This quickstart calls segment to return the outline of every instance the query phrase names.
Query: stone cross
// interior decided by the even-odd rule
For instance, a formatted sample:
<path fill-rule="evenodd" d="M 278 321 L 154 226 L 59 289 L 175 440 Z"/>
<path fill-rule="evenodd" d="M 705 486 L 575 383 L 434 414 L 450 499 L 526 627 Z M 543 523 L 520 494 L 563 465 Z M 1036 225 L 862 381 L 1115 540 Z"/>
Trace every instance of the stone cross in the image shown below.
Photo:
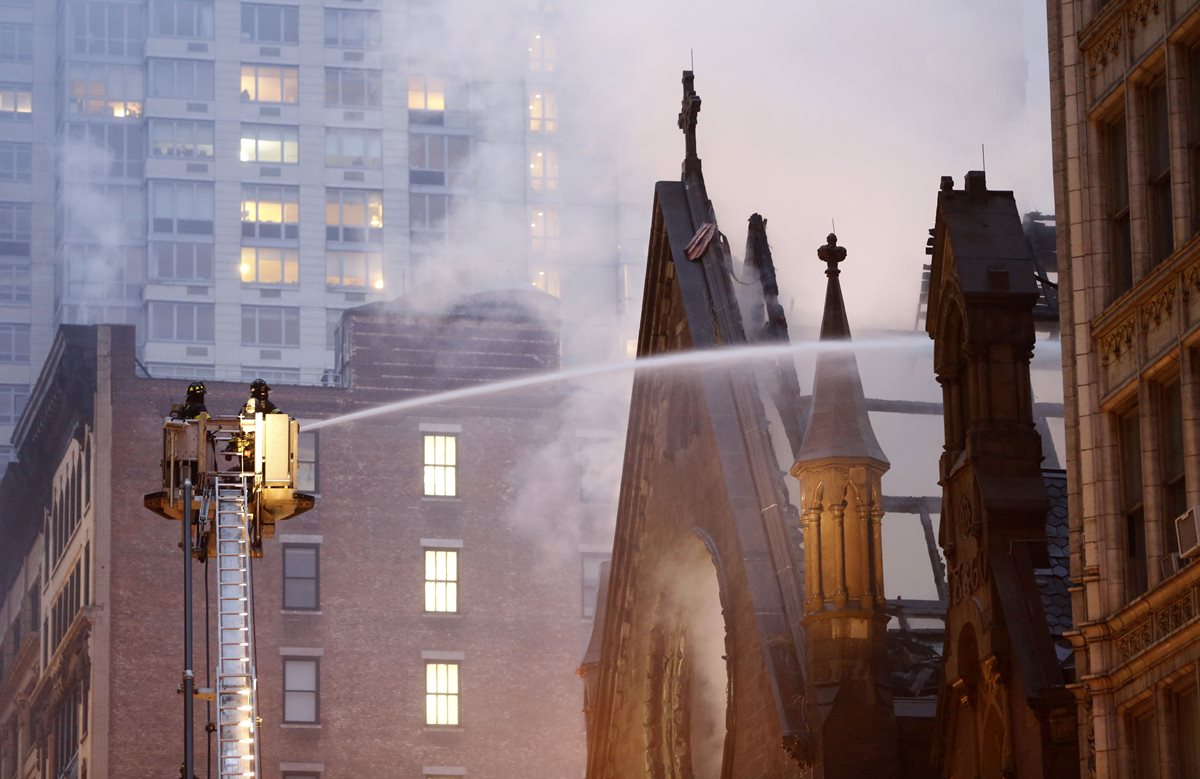
<path fill-rule="evenodd" d="M 696 136 L 696 128 L 701 105 L 701 100 L 694 88 L 694 72 L 686 69 L 683 73 L 682 81 L 683 87 L 683 96 L 681 108 L 678 118 L 678 127 L 684 132 L 686 144 L 685 171 L 689 168 L 692 163 L 698 163 Z"/>

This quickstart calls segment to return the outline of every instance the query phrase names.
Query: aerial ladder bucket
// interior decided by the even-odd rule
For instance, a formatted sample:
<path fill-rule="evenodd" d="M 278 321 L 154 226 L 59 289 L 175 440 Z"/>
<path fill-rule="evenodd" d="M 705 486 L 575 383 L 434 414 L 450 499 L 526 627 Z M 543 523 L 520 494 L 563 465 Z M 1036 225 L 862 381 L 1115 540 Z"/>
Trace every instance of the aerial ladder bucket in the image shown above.
<path fill-rule="evenodd" d="M 276 524 L 311 509 L 315 499 L 296 490 L 299 423 L 284 414 L 259 414 L 251 418 L 202 416 L 194 420 L 167 420 L 164 424 L 162 472 L 163 490 L 146 495 L 143 505 L 161 516 L 182 521 L 185 511 L 185 481 L 191 481 L 192 551 L 197 560 L 215 560 L 217 597 L 217 659 L 214 689 L 197 693 L 209 697 L 216 703 L 217 768 L 220 779 L 259 776 L 259 727 L 253 608 L 254 600 L 251 559 L 262 556 L 262 538 L 274 537 Z"/>

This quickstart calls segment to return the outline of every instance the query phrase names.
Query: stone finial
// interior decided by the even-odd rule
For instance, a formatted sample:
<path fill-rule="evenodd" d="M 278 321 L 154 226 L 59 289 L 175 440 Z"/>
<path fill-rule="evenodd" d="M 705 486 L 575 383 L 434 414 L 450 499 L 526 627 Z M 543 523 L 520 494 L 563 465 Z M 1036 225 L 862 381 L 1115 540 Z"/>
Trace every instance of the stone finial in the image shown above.
<path fill-rule="evenodd" d="M 831 232 L 827 237 L 827 243 L 817 248 L 817 254 L 819 259 L 827 263 L 826 276 L 835 276 L 841 274 L 837 264 L 844 261 L 847 255 L 847 251 L 845 247 L 837 246 L 837 235 Z"/>

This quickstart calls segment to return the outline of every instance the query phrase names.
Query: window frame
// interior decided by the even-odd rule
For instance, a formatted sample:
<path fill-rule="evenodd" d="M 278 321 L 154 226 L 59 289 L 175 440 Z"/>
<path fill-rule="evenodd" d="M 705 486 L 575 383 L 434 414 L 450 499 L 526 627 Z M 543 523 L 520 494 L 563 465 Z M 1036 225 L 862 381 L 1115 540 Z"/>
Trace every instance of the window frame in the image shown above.
<path fill-rule="evenodd" d="M 324 18 L 324 40 L 326 48 L 334 48 L 371 51 L 380 49 L 382 44 L 381 39 L 382 24 L 380 11 L 373 9 L 361 9 L 326 7 Z M 363 16 L 363 35 L 361 44 L 344 35 L 345 19 Z"/>
<path fill-rule="evenodd" d="M 1141 460 L 1141 432 L 1140 405 L 1134 404 L 1117 413 L 1115 417 L 1118 464 L 1118 499 L 1125 539 L 1124 547 L 1125 596 L 1128 603 L 1148 590 L 1148 552 L 1146 540 L 1146 522 L 1144 508 L 1144 476 Z"/>
<path fill-rule="evenodd" d="M 190 285 L 204 284 L 211 285 L 214 280 L 214 246 L 210 243 L 194 241 L 163 241 L 147 241 L 147 279 L 156 283 L 182 283 Z M 194 271 L 190 274 L 178 274 L 180 262 L 192 264 Z M 161 273 L 163 261 L 169 261 L 174 273 L 167 275 Z M 180 258 L 178 249 L 182 246 L 190 247 L 191 257 Z M 171 256 L 160 255 L 158 249 L 164 246 L 171 246 Z M 201 246 L 207 249 L 207 257 L 200 256 Z"/>
<path fill-rule="evenodd" d="M 321 721 L 321 700 L 320 691 L 321 685 L 320 658 L 313 656 L 303 656 L 285 655 L 280 658 L 282 663 L 281 706 L 281 723 L 286 724 L 319 725 Z M 288 671 L 289 663 L 305 664 L 311 663 L 313 667 L 314 689 L 310 690 L 289 687 L 289 676 Z M 288 710 L 289 695 L 294 694 L 313 695 L 313 719 L 289 719 Z"/>
<path fill-rule="evenodd" d="M 269 124 L 242 122 L 240 134 L 239 157 L 240 162 L 267 165 L 298 165 L 298 151 L 299 129 L 298 125 Z M 279 159 L 263 159 L 263 143 L 278 143 Z M 246 153 L 251 151 L 251 157 Z"/>
<path fill-rule="evenodd" d="M 273 287 L 295 287 L 299 285 L 300 260 L 298 248 L 286 246 L 267 246 L 245 245 L 241 247 L 239 269 L 240 282 L 244 285 L 249 285 Z M 264 262 L 279 264 L 279 280 L 266 280 L 262 279 Z M 277 253 L 278 257 L 264 257 L 264 254 Z"/>
<path fill-rule="evenodd" d="M 32 166 L 33 144 L 29 142 L 9 140 L 0 141 L 0 181 L 8 183 L 32 183 Z"/>
<path fill-rule="evenodd" d="M 163 57 L 149 57 L 146 62 L 146 97 L 194 102 L 212 102 L 215 98 L 215 62 L 210 60 Z M 169 88 L 164 90 L 165 84 L 160 84 L 158 79 L 165 78 L 165 71 L 169 68 L 171 74 Z"/>
<path fill-rule="evenodd" d="M 319 494 L 320 484 L 320 436 L 319 431 L 309 431 L 301 430 L 298 437 L 296 458 L 297 464 L 297 489 L 316 495 Z M 310 487 L 305 483 L 304 478 L 301 474 L 307 464 L 311 464 L 312 474 L 312 486 Z M 311 459 L 306 457 L 306 441 L 311 441 Z"/>
<path fill-rule="evenodd" d="M 240 69 L 239 87 L 242 102 L 272 105 L 298 105 L 298 89 L 299 75 L 298 66 L 269 63 L 250 63 L 242 62 Z M 277 81 L 279 100 L 274 100 L 260 97 L 263 91 L 262 84 Z M 252 92 L 247 86 L 254 88 Z"/>
<path fill-rule="evenodd" d="M 299 45 L 299 5 L 246 2 L 242 0 L 240 14 L 240 40 L 245 43 L 280 45 Z M 262 18 L 273 13 L 279 13 L 278 30 L 263 32 L 269 21 Z M 269 33 L 278 32 L 277 38 Z M 247 21 L 250 28 L 248 32 Z"/>
<path fill-rule="evenodd" d="M 530 93 L 528 119 L 528 132 L 546 135 L 552 135 L 557 133 L 558 113 L 557 94 L 552 90 L 544 88 Z"/>
<path fill-rule="evenodd" d="M 382 131 L 362 128 L 326 127 L 326 167 L 349 169 L 381 169 L 383 164 L 382 141 Z M 358 156 L 345 153 L 344 145 L 346 141 L 355 138 L 361 140 L 364 155 Z M 331 155 L 331 142 L 336 147 Z M 362 164 L 356 164 L 354 160 L 359 160 Z"/>
<path fill-rule="evenodd" d="M 461 660 L 425 659 L 426 684 L 424 725 L 428 728 L 449 729 L 462 727 L 461 704 Z M 438 690 L 441 685 L 437 676 L 439 667 L 445 667 L 446 691 Z M 454 721 L 438 722 L 441 718 L 437 712 L 441 700 L 445 701 L 446 718 Z"/>
<path fill-rule="evenodd" d="M 1109 281 L 1113 301 L 1132 288 L 1134 279 L 1130 211 L 1130 193 L 1128 169 L 1128 138 L 1125 113 L 1121 112 L 1120 116 L 1107 122 L 1103 128 L 1103 158 L 1107 228 Z"/>
<path fill-rule="evenodd" d="M 442 132 L 409 132 L 409 185 L 439 187 L 454 187 L 462 184 L 471 170 L 471 140 L 469 136 Z"/>
<path fill-rule="evenodd" d="M 1143 157 L 1145 162 L 1146 184 L 1147 227 L 1150 252 L 1149 256 L 1151 269 L 1161 263 L 1174 252 L 1171 159 L 1170 113 L 1166 75 L 1160 75 L 1143 89 L 1143 122 L 1144 142 Z"/>
<path fill-rule="evenodd" d="M 333 289 L 367 290 L 376 291 L 384 289 L 383 260 L 383 251 L 368 251 L 349 249 L 326 249 L 326 288 Z M 348 255 L 362 256 L 363 270 L 361 284 L 347 282 L 346 260 Z"/>
<path fill-rule="evenodd" d="M 289 541 L 282 544 L 281 563 L 282 582 L 281 597 L 281 610 L 296 611 L 317 612 L 321 610 L 320 561 L 320 552 L 321 544 L 303 543 L 294 543 Z M 298 605 L 288 601 L 289 581 L 312 581 L 313 590 L 312 605 Z M 312 554 L 312 566 L 314 573 L 310 576 L 289 575 L 289 554 L 309 550 Z"/>
<path fill-rule="evenodd" d="M 149 184 L 149 230 L 151 235 L 166 236 L 213 236 L 215 228 L 215 182 L 178 179 L 150 179 Z M 167 203 L 160 199 L 160 193 L 170 190 L 170 216 L 160 216 Z M 181 205 L 179 198 L 186 191 L 194 207 L 207 203 L 207 208 L 191 208 Z M 180 214 L 195 216 L 207 214 L 209 219 L 183 218 Z M 170 222 L 170 229 L 163 229 L 167 222 Z"/>
<path fill-rule="evenodd" d="M 33 87 L 32 83 L 14 82 L 0 82 L 0 120 L 23 121 L 31 121 L 33 110 Z M 21 110 L 24 105 L 25 110 Z"/>
<path fill-rule="evenodd" d="M 241 308 L 241 346 L 271 348 L 299 348 L 301 344 L 300 329 L 300 308 L 296 306 L 270 306 L 243 304 Z M 280 341 L 264 340 L 263 334 L 264 324 L 269 327 L 278 324 L 280 336 Z M 253 313 L 253 334 L 247 338 L 247 316 Z M 276 316 L 279 318 L 277 323 L 269 320 L 264 322 L 264 317 Z"/>
<path fill-rule="evenodd" d="M 299 186 L 290 185 L 243 183 L 241 205 L 241 235 L 244 240 L 273 242 L 267 245 L 297 245 L 299 238 Z M 278 205 L 280 220 L 276 222 L 259 219 L 262 214 L 264 203 L 273 206 Z M 278 199 L 272 199 L 277 193 Z M 252 214 L 254 219 L 247 218 Z M 253 203 L 253 209 L 248 208 Z"/>
<path fill-rule="evenodd" d="M 428 614 L 461 614 L 460 601 L 460 549 L 440 546 L 423 546 L 423 613 Z M 439 608 L 439 604 L 445 607 Z"/>
<path fill-rule="evenodd" d="M 147 156 L 152 158 L 196 160 L 206 161 L 215 159 L 215 123 L 211 120 L 152 117 L 148 120 L 146 134 Z M 165 143 L 164 148 L 178 149 L 180 153 L 159 154 L 156 147 Z M 160 131 L 170 127 L 169 140 L 160 136 Z M 187 128 L 192 138 L 184 138 L 181 129 Z M 182 153 L 183 149 L 193 148 L 193 153 Z"/>
<path fill-rule="evenodd" d="M 10 21 L 0 21 L 0 62 L 20 64 L 31 64 L 33 60 L 33 25 L 29 23 Z"/>
<path fill-rule="evenodd" d="M 212 303 L 178 301 L 169 301 L 151 300 L 146 303 L 147 339 L 156 342 L 205 344 L 210 345 L 215 344 L 215 309 Z M 157 334 L 154 326 L 155 312 L 160 307 L 169 307 L 171 311 L 173 336 L 163 337 Z M 191 338 L 179 338 L 180 315 L 189 308 L 192 315 L 192 326 L 195 336 Z M 204 339 L 201 331 L 207 327 L 209 337 Z"/>
<path fill-rule="evenodd" d="M 366 68 L 353 68 L 325 66 L 325 107 L 356 109 L 382 109 L 383 86 L 382 81 L 382 70 Z M 347 96 L 348 91 L 355 86 L 351 80 L 360 77 L 361 99 L 357 100 Z"/>
<path fill-rule="evenodd" d="M 326 191 L 326 244 L 370 245 L 383 243 L 383 191 L 372 189 L 349 189 L 328 187 Z M 345 222 L 348 207 L 357 208 L 361 206 L 363 214 L 363 221 L 362 225 Z M 370 226 L 373 211 L 379 216 L 379 226 Z M 332 208 L 336 208 L 337 222 L 331 222 Z"/>
<path fill-rule="evenodd" d="M 422 431 L 422 496 L 426 498 L 459 498 L 457 472 L 459 460 L 457 455 L 460 433 L 428 432 Z M 442 456 L 438 452 L 439 440 L 442 444 Z"/>
<path fill-rule="evenodd" d="M 151 33 L 159 37 L 210 41 L 214 39 L 215 23 L 215 4 L 210 0 L 150 0 L 147 6 Z M 170 14 L 170 26 L 160 26 L 160 22 L 166 21 L 164 10 Z M 187 33 L 188 25 L 183 20 L 190 22 L 192 33 Z"/>

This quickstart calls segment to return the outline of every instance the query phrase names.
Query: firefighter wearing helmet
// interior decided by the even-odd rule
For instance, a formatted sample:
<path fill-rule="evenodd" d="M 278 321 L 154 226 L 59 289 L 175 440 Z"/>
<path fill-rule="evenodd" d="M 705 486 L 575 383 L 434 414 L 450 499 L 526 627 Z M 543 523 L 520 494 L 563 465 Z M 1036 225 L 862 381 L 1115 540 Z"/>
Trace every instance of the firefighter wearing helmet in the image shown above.
<path fill-rule="evenodd" d="M 265 414 L 282 413 L 269 398 L 270 388 L 264 379 L 258 377 L 250 384 L 250 396 L 244 405 L 240 415 L 245 418 L 249 418 L 259 413 Z"/>
<path fill-rule="evenodd" d="M 180 420 L 191 420 L 208 413 L 205 403 L 206 386 L 202 381 L 196 380 L 187 386 L 185 401 L 181 404 L 174 404 L 171 410 L 170 418 Z"/>

